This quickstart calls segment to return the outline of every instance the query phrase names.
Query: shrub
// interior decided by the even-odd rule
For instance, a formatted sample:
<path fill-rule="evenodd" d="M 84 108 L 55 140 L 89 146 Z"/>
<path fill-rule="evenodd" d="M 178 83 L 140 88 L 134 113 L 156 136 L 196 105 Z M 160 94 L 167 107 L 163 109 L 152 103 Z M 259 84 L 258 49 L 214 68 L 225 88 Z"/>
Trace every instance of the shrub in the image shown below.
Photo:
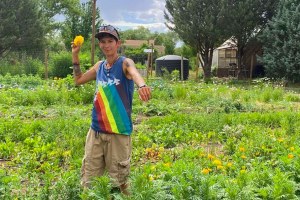
<path fill-rule="evenodd" d="M 72 73 L 72 68 L 71 70 L 72 62 L 71 53 L 64 51 L 62 51 L 58 53 L 52 55 L 50 61 L 50 75 L 56 77 L 61 77 L 59 78 L 67 77 L 67 75 Z"/>

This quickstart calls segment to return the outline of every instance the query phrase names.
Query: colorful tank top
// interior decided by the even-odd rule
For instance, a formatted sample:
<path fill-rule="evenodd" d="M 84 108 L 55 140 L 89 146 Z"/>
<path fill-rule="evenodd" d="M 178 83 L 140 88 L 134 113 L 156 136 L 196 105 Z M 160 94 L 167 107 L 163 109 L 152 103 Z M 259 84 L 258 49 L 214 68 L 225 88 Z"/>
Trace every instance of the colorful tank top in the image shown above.
<path fill-rule="evenodd" d="M 117 60 L 109 70 L 105 68 L 106 61 L 100 63 L 99 69 L 97 70 L 96 81 L 96 89 L 92 113 L 92 121 L 91 128 L 97 132 L 104 133 L 112 133 L 117 134 L 130 135 L 132 131 L 132 122 L 131 118 L 132 106 L 132 101 L 134 89 L 134 84 L 133 80 L 128 80 L 124 73 L 122 65 L 125 57 L 119 57 Z"/>

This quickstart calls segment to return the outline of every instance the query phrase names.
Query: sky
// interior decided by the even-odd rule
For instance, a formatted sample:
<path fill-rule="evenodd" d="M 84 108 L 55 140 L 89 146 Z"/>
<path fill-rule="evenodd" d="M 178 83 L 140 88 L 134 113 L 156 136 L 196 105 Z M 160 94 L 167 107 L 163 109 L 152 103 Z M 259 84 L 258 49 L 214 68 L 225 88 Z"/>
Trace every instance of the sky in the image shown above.
<path fill-rule="evenodd" d="M 165 32 L 169 29 L 165 26 L 164 12 L 165 8 L 165 0 L 97 0 L 97 6 L 100 10 L 100 14 L 104 24 L 110 24 L 118 28 L 123 31 L 129 29 L 133 29 L 139 26 L 143 26 L 147 28 L 152 32 Z"/>

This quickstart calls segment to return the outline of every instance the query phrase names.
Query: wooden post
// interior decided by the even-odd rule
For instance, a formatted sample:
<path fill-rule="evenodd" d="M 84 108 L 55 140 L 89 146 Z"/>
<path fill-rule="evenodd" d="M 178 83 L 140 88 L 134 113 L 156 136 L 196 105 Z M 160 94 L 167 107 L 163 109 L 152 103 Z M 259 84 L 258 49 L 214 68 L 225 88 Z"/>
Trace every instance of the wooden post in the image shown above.
<path fill-rule="evenodd" d="M 150 67 L 150 75 L 152 78 L 153 64 L 153 59 L 154 47 L 152 42 L 151 49 L 151 54 Z"/>
<path fill-rule="evenodd" d="M 199 66 L 199 55 L 197 52 L 196 59 L 196 73 L 195 77 L 196 75 L 195 80 L 199 79 L 198 78 Z"/>
<path fill-rule="evenodd" d="M 94 65 L 94 61 L 95 47 L 95 32 L 96 34 L 95 28 L 95 24 L 96 8 L 96 0 L 93 0 L 92 7 L 92 31 L 91 46 L 91 63 L 92 67 Z"/>
<path fill-rule="evenodd" d="M 254 55 L 251 55 L 251 61 L 250 72 L 249 76 L 251 81 L 252 77 L 253 68 L 254 60 Z"/>
<path fill-rule="evenodd" d="M 183 56 L 181 54 L 181 79 L 183 82 Z"/>
<path fill-rule="evenodd" d="M 48 51 L 46 47 L 45 52 L 45 78 L 47 81 L 48 77 Z"/>
<path fill-rule="evenodd" d="M 149 75 L 150 61 L 150 52 L 148 53 L 147 62 L 147 70 L 146 79 L 148 80 Z"/>

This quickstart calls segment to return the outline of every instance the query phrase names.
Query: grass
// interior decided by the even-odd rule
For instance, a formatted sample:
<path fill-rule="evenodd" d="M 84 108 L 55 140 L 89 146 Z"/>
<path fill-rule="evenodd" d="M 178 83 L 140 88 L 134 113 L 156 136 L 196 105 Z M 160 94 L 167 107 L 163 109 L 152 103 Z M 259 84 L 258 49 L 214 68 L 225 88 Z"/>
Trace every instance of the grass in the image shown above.
<path fill-rule="evenodd" d="M 127 197 L 111 192 L 112 187 L 109 182 L 109 177 L 105 176 L 95 179 L 93 187 L 88 190 L 83 190 L 80 185 L 80 170 L 84 149 L 85 136 L 90 124 L 91 104 L 93 97 L 94 86 L 91 84 L 80 87 L 73 87 L 72 76 L 62 79 L 45 81 L 31 76 L 14 77 L 9 75 L 0 77 L 2 87 L 0 95 L 0 199 L 109 199 L 112 195 L 116 199 L 299 199 L 300 195 L 299 184 L 300 142 L 300 96 L 298 92 L 270 82 L 260 81 L 242 83 L 216 79 L 211 83 L 194 82 L 193 80 L 181 82 L 158 79 L 148 80 L 153 92 L 153 99 L 148 103 L 141 103 L 135 93 L 133 112 L 134 132 L 132 136 L 133 144 L 131 177 L 131 196 Z"/>

